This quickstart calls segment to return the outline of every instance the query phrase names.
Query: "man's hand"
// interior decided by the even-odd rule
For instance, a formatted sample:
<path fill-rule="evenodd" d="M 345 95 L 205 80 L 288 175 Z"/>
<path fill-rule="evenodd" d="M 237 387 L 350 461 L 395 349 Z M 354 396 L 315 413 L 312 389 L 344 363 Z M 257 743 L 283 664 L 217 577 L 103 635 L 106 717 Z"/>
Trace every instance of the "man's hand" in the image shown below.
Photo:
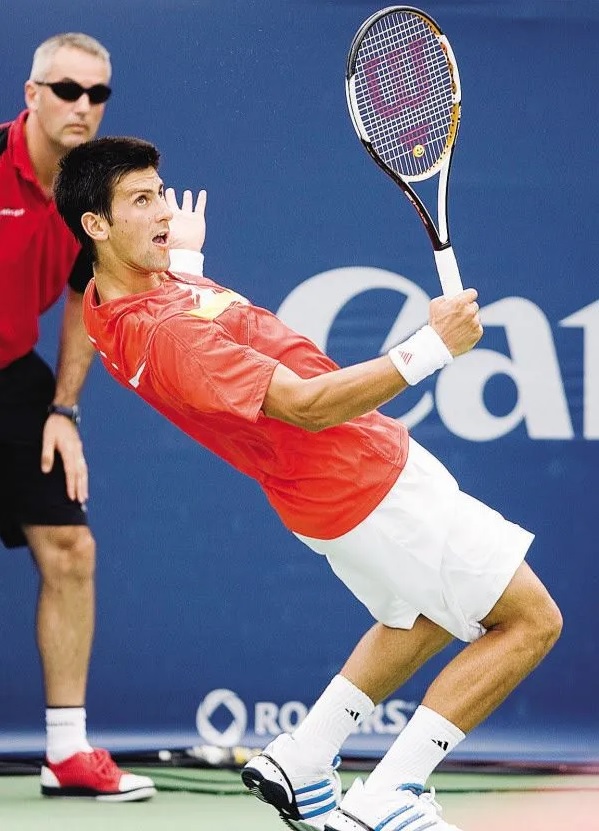
<path fill-rule="evenodd" d="M 165 201 L 173 213 L 173 217 L 169 224 L 169 249 L 185 249 L 201 252 L 205 239 L 206 232 L 205 213 L 207 194 L 205 190 L 199 191 L 194 209 L 193 204 L 193 196 L 191 190 L 184 190 L 181 207 L 179 208 L 174 188 L 168 188 L 165 192 Z"/>
<path fill-rule="evenodd" d="M 479 316 L 479 306 L 476 300 L 478 294 L 475 289 L 467 289 L 454 297 L 439 297 L 432 300 L 429 307 L 429 324 L 442 339 L 450 352 L 455 357 L 464 353 L 473 348 L 483 335 L 483 329 Z"/>
<path fill-rule="evenodd" d="M 77 428 L 67 417 L 57 414 L 50 414 L 47 419 L 44 427 L 43 436 L 41 462 L 41 468 L 44 473 L 49 473 L 54 465 L 55 453 L 59 452 L 62 458 L 65 471 L 67 493 L 70 499 L 83 503 L 88 499 L 88 468 L 83 452 L 83 448 Z"/>

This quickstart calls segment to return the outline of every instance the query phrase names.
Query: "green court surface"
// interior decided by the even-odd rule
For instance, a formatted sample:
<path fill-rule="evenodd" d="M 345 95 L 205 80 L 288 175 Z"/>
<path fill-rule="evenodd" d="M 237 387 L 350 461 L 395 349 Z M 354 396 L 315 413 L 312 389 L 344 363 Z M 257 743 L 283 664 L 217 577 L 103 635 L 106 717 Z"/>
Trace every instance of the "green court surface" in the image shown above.
<path fill-rule="evenodd" d="M 283 831 L 286 827 L 278 818 L 275 811 L 245 792 L 236 772 L 168 768 L 150 769 L 145 767 L 137 771 L 154 777 L 159 790 L 158 795 L 148 802 L 107 804 L 86 800 L 52 800 L 39 797 L 38 776 L 0 776 L 0 831 L 169 831 L 181 828 L 226 831 Z M 443 817 L 464 831 L 599 831 L 599 775 L 519 775 L 476 773 L 438 773 L 430 783 L 437 788 L 437 797 L 444 809 Z M 349 786 L 358 773 L 343 772 L 342 777 L 344 788 Z"/>

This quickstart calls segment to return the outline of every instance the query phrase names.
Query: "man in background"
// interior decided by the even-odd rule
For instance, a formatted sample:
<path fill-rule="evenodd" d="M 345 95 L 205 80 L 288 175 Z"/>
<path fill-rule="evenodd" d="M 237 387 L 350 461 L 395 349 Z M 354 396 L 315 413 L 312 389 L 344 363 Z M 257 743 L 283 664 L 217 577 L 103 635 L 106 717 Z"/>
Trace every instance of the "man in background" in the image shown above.
<path fill-rule="evenodd" d="M 88 471 L 78 430 L 80 393 L 94 354 L 81 322 L 82 293 L 91 275 L 91 263 L 56 211 L 51 191 L 60 159 L 68 150 L 96 136 L 110 93 L 111 66 L 109 53 L 97 40 L 82 33 L 69 33 L 52 36 L 37 48 L 25 90 L 26 109 L 11 122 L 0 125 L 0 440 L 0 537 L 7 549 L 28 545 L 41 579 L 37 609 L 37 642 L 41 659 L 46 699 L 47 761 L 42 770 L 42 793 L 48 796 L 88 796 L 111 801 L 148 799 L 156 792 L 152 780 L 120 771 L 106 750 L 93 749 L 87 741 L 85 699 L 95 613 L 95 542 L 87 523 Z M 56 376 L 35 351 L 39 317 L 59 299 L 67 287 Z"/>

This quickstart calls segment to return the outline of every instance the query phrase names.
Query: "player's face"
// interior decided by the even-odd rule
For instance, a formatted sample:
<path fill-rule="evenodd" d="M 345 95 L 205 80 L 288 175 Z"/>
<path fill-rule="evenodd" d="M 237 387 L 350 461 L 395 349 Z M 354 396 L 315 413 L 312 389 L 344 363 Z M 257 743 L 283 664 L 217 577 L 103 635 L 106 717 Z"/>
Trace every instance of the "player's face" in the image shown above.
<path fill-rule="evenodd" d="M 163 183 L 154 168 L 141 171 L 135 171 L 124 176 L 114 188 L 112 207 L 112 219 L 107 240 L 112 259 L 134 271 L 159 272 L 168 269 L 170 260 L 169 253 L 169 223 L 173 215 L 165 201 Z"/>
<path fill-rule="evenodd" d="M 69 149 L 93 138 L 97 132 L 105 109 L 106 104 L 92 104 L 87 94 L 83 93 L 77 101 L 65 101 L 58 97 L 51 88 L 28 81 L 25 88 L 28 108 L 37 120 L 40 128 L 48 142 L 57 152 L 62 153 Z M 103 59 L 76 48 L 62 46 L 55 54 L 51 64 L 44 77 L 34 79 L 45 83 L 60 81 L 74 81 L 86 88 L 99 84 L 109 85 L 109 68 Z"/>

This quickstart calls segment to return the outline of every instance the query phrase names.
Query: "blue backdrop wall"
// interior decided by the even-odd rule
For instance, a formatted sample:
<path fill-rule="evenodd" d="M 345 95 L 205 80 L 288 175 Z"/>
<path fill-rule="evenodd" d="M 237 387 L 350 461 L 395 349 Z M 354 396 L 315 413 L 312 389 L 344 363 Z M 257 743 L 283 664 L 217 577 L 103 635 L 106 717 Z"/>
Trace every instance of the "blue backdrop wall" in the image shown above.
<path fill-rule="evenodd" d="M 599 758 L 596 597 L 599 589 L 596 532 L 599 419 L 599 291 L 597 287 L 596 163 L 599 3 L 582 1 L 430 2 L 425 6 L 448 34 L 459 62 L 465 103 L 450 196 L 453 239 L 465 282 L 479 289 L 486 333 L 477 350 L 389 405 L 385 411 L 410 423 L 413 435 L 446 463 L 467 490 L 537 533 L 528 560 L 553 592 L 566 617 L 563 637 L 547 660 L 459 750 L 467 757 Z M 169 186 L 208 190 L 206 273 L 279 313 L 345 364 L 376 356 L 388 340 L 417 326 L 438 286 L 428 239 L 410 205 L 363 152 L 349 122 L 343 88 L 345 57 L 355 29 L 383 4 L 343 0 L 104 0 L 8 1 L 4 7 L 0 68 L 3 119 L 18 113 L 34 47 L 54 32 L 80 29 L 101 39 L 113 55 L 114 88 L 101 133 L 138 135 L 157 142 L 163 153 L 163 177 Z M 85 390 L 83 433 L 92 475 L 91 521 L 98 541 L 98 622 L 88 693 L 88 723 L 93 735 L 114 749 L 266 741 L 272 733 L 295 725 L 371 621 L 325 566 L 281 527 L 255 485 L 204 452 L 95 367 Z M 25 551 L 0 552 L 0 597 L 4 635 L 0 648 L 0 752 L 25 751 L 43 746 L 43 695 L 34 638 L 35 573 Z M 347 745 L 367 752 L 385 747 L 421 698 L 428 682 L 457 647 L 450 648 L 401 689 Z M 60 309 L 45 318 L 40 350 L 53 364 Z"/>

